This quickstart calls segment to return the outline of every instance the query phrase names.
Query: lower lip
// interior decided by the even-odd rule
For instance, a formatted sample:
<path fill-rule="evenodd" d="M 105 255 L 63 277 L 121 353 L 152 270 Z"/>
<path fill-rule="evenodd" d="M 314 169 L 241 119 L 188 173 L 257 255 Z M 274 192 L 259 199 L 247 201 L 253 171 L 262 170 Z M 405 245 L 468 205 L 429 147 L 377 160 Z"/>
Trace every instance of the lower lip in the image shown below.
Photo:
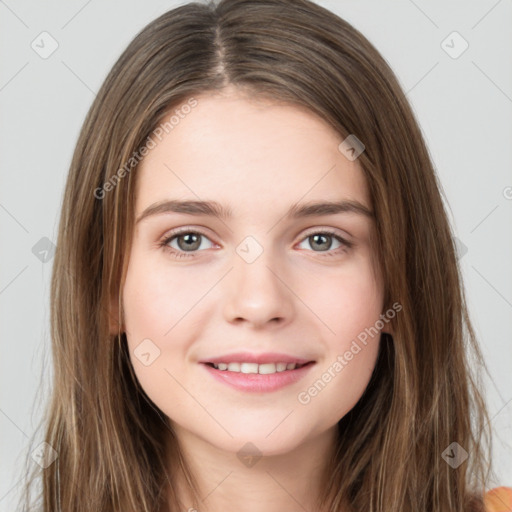
<path fill-rule="evenodd" d="M 251 373 L 231 372 L 227 370 L 219 370 L 204 363 L 202 365 L 213 377 L 219 381 L 229 385 L 238 390 L 250 392 L 268 392 L 275 391 L 300 380 L 308 373 L 315 363 L 311 362 L 301 368 L 279 372 L 272 374 L 259 374 Z"/>

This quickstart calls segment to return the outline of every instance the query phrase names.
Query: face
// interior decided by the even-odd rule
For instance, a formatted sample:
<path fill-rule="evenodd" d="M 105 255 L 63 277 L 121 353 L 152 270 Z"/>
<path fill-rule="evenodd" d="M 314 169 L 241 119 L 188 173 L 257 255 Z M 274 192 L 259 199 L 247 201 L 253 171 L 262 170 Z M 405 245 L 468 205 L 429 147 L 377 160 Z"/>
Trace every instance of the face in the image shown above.
<path fill-rule="evenodd" d="M 310 210 L 294 216 L 304 204 L 349 201 L 371 210 L 365 179 L 357 160 L 351 161 L 337 148 L 343 139 L 316 115 L 294 106 L 250 100 L 232 90 L 221 95 L 196 96 L 197 105 L 157 142 L 139 165 L 135 214 L 137 219 L 122 296 L 124 327 L 136 376 L 148 396 L 169 419 L 175 429 L 218 448 L 235 453 L 249 441 L 267 455 L 286 452 L 327 432 L 354 406 L 367 386 L 376 361 L 380 333 L 360 342 L 362 334 L 379 320 L 383 305 L 382 281 L 372 266 L 370 238 L 374 225 L 370 216 L 353 211 Z M 184 201 L 215 202 L 231 216 L 211 215 L 206 208 L 175 207 Z M 310 363 L 300 369 L 264 373 L 281 369 L 286 357 Z M 206 363 L 229 360 L 231 355 L 242 352 L 226 370 L 216 369 Z M 263 366 L 242 365 L 237 373 L 236 361 L 248 363 L 267 354 Z"/>

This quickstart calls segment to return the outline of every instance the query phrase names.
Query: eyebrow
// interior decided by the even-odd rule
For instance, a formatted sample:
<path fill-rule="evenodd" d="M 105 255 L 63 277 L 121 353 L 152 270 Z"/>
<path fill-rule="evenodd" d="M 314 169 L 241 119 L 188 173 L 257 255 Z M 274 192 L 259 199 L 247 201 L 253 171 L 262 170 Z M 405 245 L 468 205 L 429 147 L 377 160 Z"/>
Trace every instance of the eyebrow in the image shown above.
<path fill-rule="evenodd" d="M 155 203 L 146 208 L 137 219 L 136 223 L 140 222 L 144 219 L 152 216 L 167 213 L 179 213 L 199 216 L 202 215 L 219 217 L 221 219 L 226 220 L 233 217 L 233 212 L 229 207 L 225 207 L 215 201 L 175 200 L 167 200 L 161 202 Z M 374 218 L 374 213 L 364 205 L 358 201 L 354 200 L 342 200 L 338 201 L 328 201 L 304 203 L 305 204 L 296 203 L 291 206 L 285 216 L 290 219 L 296 219 L 316 216 L 348 213 L 360 215 L 370 218 Z"/>

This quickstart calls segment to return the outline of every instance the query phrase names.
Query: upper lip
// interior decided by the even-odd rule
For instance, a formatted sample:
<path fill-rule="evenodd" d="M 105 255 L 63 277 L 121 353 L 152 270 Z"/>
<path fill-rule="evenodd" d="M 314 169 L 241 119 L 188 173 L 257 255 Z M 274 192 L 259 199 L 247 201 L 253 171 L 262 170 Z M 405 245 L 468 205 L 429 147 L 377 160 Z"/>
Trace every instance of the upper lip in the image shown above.
<path fill-rule="evenodd" d="M 237 352 L 239 353 L 226 354 L 221 356 L 209 358 L 199 361 L 201 363 L 212 363 L 217 364 L 222 363 L 245 362 L 261 364 L 270 363 L 279 363 L 277 362 L 288 363 L 305 364 L 313 361 L 310 359 L 306 359 L 286 354 L 278 353 L 269 353 L 255 354 L 247 352 Z"/>

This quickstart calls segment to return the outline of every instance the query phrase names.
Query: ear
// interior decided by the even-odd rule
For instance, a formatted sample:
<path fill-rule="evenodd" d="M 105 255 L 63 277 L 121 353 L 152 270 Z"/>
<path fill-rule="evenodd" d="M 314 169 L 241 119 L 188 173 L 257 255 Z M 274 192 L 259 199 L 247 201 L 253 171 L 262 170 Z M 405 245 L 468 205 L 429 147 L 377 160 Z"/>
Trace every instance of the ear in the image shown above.
<path fill-rule="evenodd" d="M 119 296 L 114 296 L 110 299 L 108 311 L 109 319 L 109 334 L 113 336 L 118 335 L 119 331 L 124 332 L 124 325 L 122 321 L 119 317 L 120 310 L 119 307 Z"/>
<path fill-rule="evenodd" d="M 390 334 L 393 338 L 394 336 L 394 330 L 390 324 L 389 322 L 382 330 L 382 331 L 380 332 Z"/>
<path fill-rule="evenodd" d="M 393 320 L 389 318 L 388 317 L 385 321 L 384 318 L 386 318 L 386 313 L 388 312 L 384 312 L 381 314 L 381 318 L 384 323 L 384 325 L 381 330 L 381 333 L 385 333 L 391 335 L 393 338 L 394 334 L 394 329 L 392 324 Z"/>

